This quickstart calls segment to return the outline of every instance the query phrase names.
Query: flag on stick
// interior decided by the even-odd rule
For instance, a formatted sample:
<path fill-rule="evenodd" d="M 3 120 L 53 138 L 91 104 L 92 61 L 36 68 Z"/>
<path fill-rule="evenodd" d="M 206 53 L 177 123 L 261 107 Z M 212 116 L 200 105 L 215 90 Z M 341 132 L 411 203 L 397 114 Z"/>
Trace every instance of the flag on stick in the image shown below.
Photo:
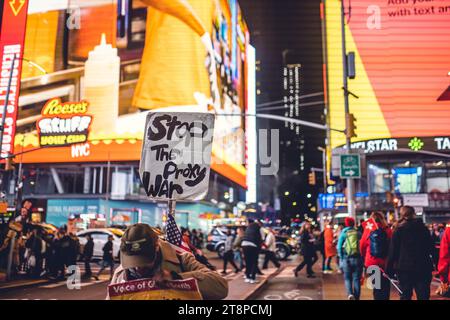
<path fill-rule="evenodd" d="M 186 252 L 191 253 L 191 250 L 190 250 L 188 245 L 182 240 L 182 235 L 177 225 L 174 216 L 168 212 L 167 216 L 166 235 L 166 239 L 174 248 L 177 252 L 178 253 L 182 253 Z"/>
<path fill-rule="evenodd" d="M 371 232 L 377 230 L 378 228 L 378 226 L 376 222 L 373 218 L 369 218 L 369 219 L 363 222 L 362 221 L 362 225 L 364 229 L 364 231 L 367 230 Z"/>

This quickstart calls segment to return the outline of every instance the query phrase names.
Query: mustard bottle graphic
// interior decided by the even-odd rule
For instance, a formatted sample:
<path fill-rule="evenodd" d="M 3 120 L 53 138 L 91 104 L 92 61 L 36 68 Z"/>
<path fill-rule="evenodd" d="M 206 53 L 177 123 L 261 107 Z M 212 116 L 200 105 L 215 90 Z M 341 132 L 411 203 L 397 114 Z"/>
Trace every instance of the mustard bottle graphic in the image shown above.
<path fill-rule="evenodd" d="M 93 115 L 93 122 L 91 128 L 91 135 L 99 136 L 106 135 L 111 135 L 115 131 L 119 110 L 119 93 L 120 71 L 120 58 L 118 55 L 117 48 L 113 48 L 111 44 L 107 44 L 105 34 L 102 34 L 100 46 L 99 44 L 91 51 L 85 65 L 85 99 L 90 103 L 88 113 Z"/>

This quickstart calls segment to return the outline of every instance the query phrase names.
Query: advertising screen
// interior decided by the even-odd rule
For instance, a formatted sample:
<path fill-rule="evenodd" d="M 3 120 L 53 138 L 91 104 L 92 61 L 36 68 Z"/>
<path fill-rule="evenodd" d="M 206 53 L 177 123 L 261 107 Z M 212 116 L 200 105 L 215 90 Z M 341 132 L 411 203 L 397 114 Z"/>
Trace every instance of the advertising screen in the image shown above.
<path fill-rule="evenodd" d="M 359 98 L 350 95 L 350 112 L 354 114 L 357 120 L 357 137 L 352 142 L 362 142 L 355 146 L 369 151 L 393 151 L 403 147 L 416 151 L 420 150 L 449 151 L 450 147 L 443 144 L 450 134 L 450 0 L 353 0 L 345 2 L 346 42 L 347 52 L 354 52 L 356 57 L 356 77 L 349 80 L 349 90 Z M 333 0 L 325 0 L 326 48 L 326 64 L 330 126 L 340 130 L 345 127 L 344 108 L 341 25 L 341 1 Z M 337 132 L 331 132 L 331 148 L 345 145 L 345 136 Z M 373 142 L 374 139 L 388 139 Z"/>
<path fill-rule="evenodd" d="M 244 120 L 239 116 L 247 107 L 247 49 L 249 42 L 249 32 L 237 1 L 213 0 L 191 0 L 187 1 L 169 0 L 120 1 L 112 0 L 74 0 L 66 1 L 44 0 L 30 0 L 25 39 L 23 77 L 15 141 L 16 153 L 20 153 L 20 161 L 24 163 L 43 163 L 127 161 L 139 161 L 146 116 L 150 110 L 167 110 L 191 112 L 212 112 L 217 115 L 212 152 L 212 169 L 242 186 L 246 185 Z M 81 128 L 71 128 L 66 132 L 62 126 L 70 126 L 81 117 L 90 118 L 89 123 Z M 64 114 L 66 107 L 83 104 L 88 106 L 87 115 L 76 111 Z M 59 111 L 51 115 L 45 114 L 45 107 L 54 104 Z M 57 122 L 61 124 L 58 128 L 49 125 Z"/>

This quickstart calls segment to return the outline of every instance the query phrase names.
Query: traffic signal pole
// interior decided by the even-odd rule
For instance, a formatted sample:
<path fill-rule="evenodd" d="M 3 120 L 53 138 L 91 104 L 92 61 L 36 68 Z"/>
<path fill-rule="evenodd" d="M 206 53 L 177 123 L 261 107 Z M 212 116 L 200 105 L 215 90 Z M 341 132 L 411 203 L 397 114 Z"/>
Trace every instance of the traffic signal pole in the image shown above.
<path fill-rule="evenodd" d="M 341 22 L 342 44 L 343 73 L 343 83 L 345 115 L 346 135 L 346 149 L 348 154 L 352 153 L 351 152 L 351 137 L 349 134 L 349 121 L 347 120 L 350 116 L 349 102 L 348 79 L 348 64 L 346 46 L 345 21 L 345 11 L 344 0 L 341 0 Z M 347 178 L 347 195 L 348 209 L 349 215 L 355 219 L 355 225 L 356 223 L 356 213 L 354 197 L 354 188 L 355 190 L 354 180 L 350 178 Z"/>

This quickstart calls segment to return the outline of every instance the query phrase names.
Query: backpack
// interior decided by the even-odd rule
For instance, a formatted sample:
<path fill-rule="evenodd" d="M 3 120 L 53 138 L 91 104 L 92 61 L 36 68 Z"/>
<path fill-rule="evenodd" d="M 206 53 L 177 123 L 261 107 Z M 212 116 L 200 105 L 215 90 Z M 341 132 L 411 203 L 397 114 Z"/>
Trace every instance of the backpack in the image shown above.
<path fill-rule="evenodd" d="M 385 231 L 379 228 L 379 229 L 375 230 L 369 235 L 370 245 L 370 252 L 371 256 L 378 258 L 384 258 L 387 256 L 388 252 L 388 242 L 387 235 Z"/>
<path fill-rule="evenodd" d="M 346 239 L 344 245 L 344 251 L 347 257 L 348 256 L 355 256 L 359 255 L 359 238 L 358 231 L 355 229 L 349 229 L 346 233 Z"/>

